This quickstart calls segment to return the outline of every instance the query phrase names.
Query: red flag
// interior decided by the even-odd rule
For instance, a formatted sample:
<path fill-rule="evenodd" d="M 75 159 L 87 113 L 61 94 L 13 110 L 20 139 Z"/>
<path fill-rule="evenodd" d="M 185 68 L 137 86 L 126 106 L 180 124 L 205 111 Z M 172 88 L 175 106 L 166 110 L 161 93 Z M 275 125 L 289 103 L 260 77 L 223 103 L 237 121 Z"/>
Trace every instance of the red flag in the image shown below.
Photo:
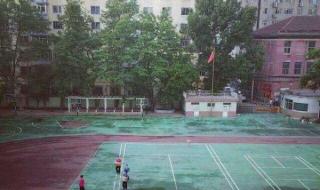
<path fill-rule="evenodd" d="M 213 62 L 214 64 L 215 55 L 215 51 L 214 49 L 210 55 L 209 60 L 208 58 L 208 63 L 209 63 Z"/>

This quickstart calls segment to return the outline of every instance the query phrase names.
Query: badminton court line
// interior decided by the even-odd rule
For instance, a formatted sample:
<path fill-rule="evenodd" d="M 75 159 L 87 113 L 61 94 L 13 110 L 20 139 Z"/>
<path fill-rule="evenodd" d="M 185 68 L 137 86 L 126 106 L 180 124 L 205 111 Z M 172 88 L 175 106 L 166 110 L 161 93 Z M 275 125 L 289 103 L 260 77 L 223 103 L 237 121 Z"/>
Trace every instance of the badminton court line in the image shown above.
<path fill-rule="evenodd" d="M 168 157 L 170 165 L 173 178 L 174 183 L 175 185 L 175 189 L 178 190 L 175 176 L 172 162 L 170 155 L 169 153 L 168 156 Z"/>
<path fill-rule="evenodd" d="M 302 182 L 303 181 L 299 179 L 298 181 L 302 186 L 308 190 L 312 190 Z"/>
<path fill-rule="evenodd" d="M 229 179 L 227 175 L 225 173 L 223 169 L 218 162 L 216 158 L 213 154 L 211 150 L 210 150 L 208 145 L 207 144 L 205 145 L 208 151 L 215 163 L 218 167 L 221 172 L 224 176 L 225 178 L 232 190 L 234 190 L 234 187 L 232 183 Z"/>
<path fill-rule="evenodd" d="M 271 179 L 257 163 L 248 155 L 245 156 L 245 157 L 250 164 L 256 171 L 269 185 L 273 190 L 277 190 L 275 189 L 281 190 L 279 186 Z"/>
<path fill-rule="evenodd" d="M 113 190 L 115 190 L 116 182 L 117 174 L 116 172 L 114 181 L 113 186 Z M 121 156 L 123 144 L 120 145 L 120 150 L 118 156 L 119 158 Z"/>
<path fill-rule="evenodd" d="M 301 157 L 300 156 L 296 156 L 296 160 L 297 159 L 303 164 L 311 170 L 315 172 L 316 174 L 320 176 L 320 174 L 319 170 L 312 165 L 312 164 L 305 160 Z"/>
<path fill-rule="evenodd" d="M 224 169 L 226 173 L 229 177 L 232 183 L 233 183 L 237 190 L 239 190 L 238 186 L 237 185 L 231 176 L 229 172 L 222 162 L 220 158 L 214 149 L 210 144 L 209 147 L 212 151 L 221 165 Z"/>
<path fill-rule="evenodd" d="M 279 165 L 283 168 L 285 168 L 285 167 L 278 159 L 273 156 L 270 157 Z"/>
<path fill-rule="evenodd" d="M 126 148 L 126 144 L 124 144 L 123 153 L 123 155 L 121 165 L 121 170 L 123 168 L 124 160 L 125 160 Z M 119 186 L 118 190 L 120 190 L 121 186 L 120 183 L 121 185 L 121 172 L 120 170 L 119 179 Z"/>

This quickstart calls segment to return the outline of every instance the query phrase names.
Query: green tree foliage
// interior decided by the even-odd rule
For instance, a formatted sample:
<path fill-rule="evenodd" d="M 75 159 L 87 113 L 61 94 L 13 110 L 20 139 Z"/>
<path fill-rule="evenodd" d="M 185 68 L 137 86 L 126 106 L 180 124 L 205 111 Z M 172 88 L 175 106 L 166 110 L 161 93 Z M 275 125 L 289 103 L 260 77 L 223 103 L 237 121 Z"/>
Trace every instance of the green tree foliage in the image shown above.
<path fill-rule="evenodd" d="M 54 43 L 55 61 L 55 76 L 56 82 L 55 86 L 57 89 L 59 95 L 63 100 L 65 96 L 72 94 L 77 95 L 89 95 L 96 78 L 96 69 L 94 53 L 94 49 L 98 48 L 99 45 L 96 34 L 91 31 L 90 27 L 92 20 L 89 16 L 87 16 L 83 10 L 79 1 L 69 0 L 65 8 L 64 15 L 60 19 L 63 24 L 63 30 L 57 37 L 55 45 Z"/>
<path fill-rule="evenodd" d="M 181 100 L 183 91 L 191 88 L 191 84 L 195 80 L 197 73 L 190 60 L 190 54 L 184 51 L 180 44 L 180 38 L 177 34 L 172 24 L 172 21 L 165 13 L 159 17 L 149 14 L 145 14 L 140 16 L 139 28 L 140 34 L 137 41 L 131 49 L 132 57 L 137 60 L 137 62 L 132 71 L 134 79 L 132 82 L 134 86 L 143 90 L 146 96 L 150 99 L 153 104 L 152 105 L 158 104 L 172 106 L 174 102 Z"/>
<path fill-rule="evenodd" d="M 308 59 L 312 59 L 315 60 L 314 64 L 313 64 L 308 72 L 302 77 L 300 82 L 302 87 L 310 88 L 311 89 L 315 90 L 320 88 L 320 49 L 314 49 L 310 51 L 309 50 L 307 57 Z"/>
<path fill-rule="evenodd" d="M 43 55 L 48 55 L 49 50 L 46 42 L 46 34 L 48 30 L 48 21 L 42 18 L 38 10 L 30 4 L 30 1 L 26 0 L 0 0 L 0 77 L 3 82 L 4 80 L 5 91 L 12 93 L 14 93 L 17 88 L 18 81 L 17 70 L 22 62 L 36 60 L 45 56 Z"/>
<path fill-rule="evenodd" d="M 215 44 L 216 54 L 214 79 L 215 88 L 219 89 L 232 79 L 241 79 L 246 85 L 253 76 L 254 71 L 259 69 L 261 66 L 263 58 L 262 48 L 253 41 L 252 36 L 252 30 L 256 19 L 255 14 L 257 9 L 250 7 L 241 7 L 240 3 L 236 0 L 198 0 L 196 3 L 195 12 L 188 16 L 189 30 L 189 34 L 192 38 L 198 52 L 201 52 L 199 59 L 199 68 L 207 73 L 210 80 L 205 81 L 206 87 L 210 88 L 212 72 L 212 64 L 207 63 L 208 58 L 213 48 L 213 44 Z M 234 58 L 229 55 L 235 46 L 239 46 L 243 51 L 239 55 Z"/>
<path fill-rule="evenodd" d="M 119 85 L 124 87 L 133 89 L 134 94 L 149 97 L 153 108 L 157 101 L 162 104 L 170 105 L 174 102 L 180 100 L 182 96 L 182 92 L 190 87 L 197 74 L 190 61 L 190 55 L 181 48 L 180 43 L 180 38 L 175 31 L 171 20 L 166 13 L 159 17 L 150 14 L 138 14 L 138 7 L 135 1 L 115 0 L 109 0 L 106 5 L 106 11 L 103 17 L 104 23 L 106 26 L 105 30 L 101 32 L 102 46 L 97 52 L 98 57 L 101 70 L 99 76 L 114 85 Z"/>

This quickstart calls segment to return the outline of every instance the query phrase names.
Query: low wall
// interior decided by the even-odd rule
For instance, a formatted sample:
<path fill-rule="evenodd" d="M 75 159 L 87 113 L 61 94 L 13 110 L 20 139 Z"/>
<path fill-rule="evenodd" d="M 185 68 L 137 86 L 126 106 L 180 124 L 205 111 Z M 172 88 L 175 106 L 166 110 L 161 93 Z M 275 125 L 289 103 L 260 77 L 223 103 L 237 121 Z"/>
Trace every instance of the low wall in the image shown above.
<path fill-rule="evenodd" d="M 318 113 L 302 112 L 300 112 L 292 110 L 283 109 L 281 110 L 283 114 L 287 115 L 294 118 L 299 118 L 299 119 L 303 117 L 306 118 L 310 118 L 314 119 L 318 118 Z"/>
<path fill-rule="evenodd" d="M 209 116 L 218 117 L 223 117 L 223 112 L 211 111 L 213 112 L 209 111 L 201 111 L 203 112 L 199 112 L 199 116 L 202 117 L 211 117 Z M 230 111 L 228 111 L 228 117 L 235 117 L 237 115 L 236 112 Z M 194 117 L 194 112 L 190 111 L 186 112 L 185 111 L 185 115 L 189 117 Z"/>

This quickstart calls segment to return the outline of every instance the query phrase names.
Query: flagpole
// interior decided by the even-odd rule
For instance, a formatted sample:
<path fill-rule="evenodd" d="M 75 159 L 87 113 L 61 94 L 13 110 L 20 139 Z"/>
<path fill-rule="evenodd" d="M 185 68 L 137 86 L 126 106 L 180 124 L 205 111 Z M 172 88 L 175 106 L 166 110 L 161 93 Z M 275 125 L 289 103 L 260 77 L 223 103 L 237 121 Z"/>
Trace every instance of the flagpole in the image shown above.
<path fill-rule="evenodd" d="M 213 60 L 212 67 L 212 80 L 211 89 L 213 95 L 213 93 L 214 79 L 214 62 Z"/>

